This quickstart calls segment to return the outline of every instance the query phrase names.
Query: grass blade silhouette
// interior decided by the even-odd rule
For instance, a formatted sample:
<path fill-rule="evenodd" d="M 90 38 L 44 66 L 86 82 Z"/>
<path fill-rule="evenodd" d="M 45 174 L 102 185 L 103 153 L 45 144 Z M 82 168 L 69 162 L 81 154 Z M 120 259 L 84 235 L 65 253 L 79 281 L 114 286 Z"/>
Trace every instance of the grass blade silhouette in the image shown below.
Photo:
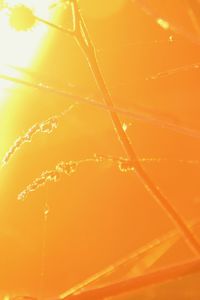
<path fill-rule="evenodd" d="M 118 273 L 121 277 L 129 275 L 129 277 L 138 276 L 144 274 L 148 268 L 155 264 L 159 259 L 161 257 L 181 238 L 179 232 L 174 230 L 161 237 L 154 240 L 135 251 L 126 257 L 109 266 L 101 271 L 95 274 L 64 292 L 58 297 L 61 299 L 68 299 L 69 296 L 75 294 L 79 291 L 83 291 L 90 286 L 96 284 L 97 282 L 102 284 L 102 279 L 104 284 L 109 281 L 112 275 Z M 198 220 L 188 223 L 189 228 L 195 228 L 200 225 Z"/>

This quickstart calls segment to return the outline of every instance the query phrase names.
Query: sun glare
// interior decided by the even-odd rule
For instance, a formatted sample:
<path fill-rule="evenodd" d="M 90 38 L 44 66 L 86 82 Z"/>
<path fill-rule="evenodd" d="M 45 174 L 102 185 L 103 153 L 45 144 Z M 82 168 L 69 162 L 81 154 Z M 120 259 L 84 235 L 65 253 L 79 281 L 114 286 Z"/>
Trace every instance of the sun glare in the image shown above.
<path fill-rule="evenodd" d="M 43 24 L 36 22 L 33 27 L 29 30 L 25 31 L 16 31 L 10 24 L 9 16 L 11 8 L 17 5 L 23 5 L 27 6 L 32 10 L 34 14 L 42 18 L 47 19 L 51 18 L 51 11 L 49 11 L 49 6 L 53 1 L 45 0 L 7 0 L 4 4 L 10 8 L 5 8 L 1 10 L 0 15 L 0 45 L 1 43 L 0 52 L 0 73 L 12 75 L 16 76 L 16 72 L 7 69 L 6 65 L 10 65 L 24 67 L 30 67 L 34 62 L 37 58 L 39 52 L 42 51 L 44 43 L 44 38 L 48 31 L 48 28 Z M 4 82 L 2 79 L 0 82 L 0 99 L 5 99 L 5 89 L 13 85 L 12 83 Z"/>

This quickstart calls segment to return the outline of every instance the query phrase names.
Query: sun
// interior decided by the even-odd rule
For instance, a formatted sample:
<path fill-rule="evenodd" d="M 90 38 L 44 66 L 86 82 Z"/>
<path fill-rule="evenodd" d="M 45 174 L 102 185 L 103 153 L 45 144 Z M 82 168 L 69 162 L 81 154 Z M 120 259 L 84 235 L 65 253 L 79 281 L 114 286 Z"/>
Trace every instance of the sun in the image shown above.
<path fill-rule="evenodd" d="M 20 76 L 9 69 L 5 66 L 10 65 L 30 68 L 37 60 L 39 55 L 43 50 L 45 46 L 45 37 L 47 37 L 48 29 L 45 25 L 35 21 L 33 16 L 36 15 L 42 18 L 49 20 L 52 18 L 52 12 L 48 7 L 55 1 L 45 0 L 7 0 L 1 1 L 0 20 L 0 72 L 11 76 L 13 75 Z M 0 101 L 5 100 L 5 92 L 6 88 L 11 86 L 14 84 L 2 81 L 1 79 L 0 84 Z M 27 19 L 22 22 L 18 19 L 16 24 L 16 16 L 19 9 Z M 23 28 L 24 23 L 27 28 Z M 15 22 L 15 30 L 13 27 Z M 25 31 L 24 29 L 29 29 Z"/>
<path fill-rule="evenodd" d="M 6 66 L 9 65 L 17 66 L 25 68 L 30 68 L 37 61 L 39 61 L 39 56 L 42 57 L 43 50 L 47 49 L 47 44 L 45 41 L 49 28 L 34 18 L 34 16 L 50 21 L 54 18 L 55 12 L 54 10 L 48 9 L 57 2 L 54 0 L 0 0 L 0 73 L 4 73 L 5 75 L 22 76 L 10 69 L 7 70 Z M 99 1 L 89 0 L 78 0 L 83 13 L 85 12 L 92 17 L 107 17 L 120 10 L 127 1 L 128 0 L 117 0 L 113 1 L 103 0 Z M 5 91 L 6 87 L 14 86 L 13 84 L 0 80 L 0 102 L 5 100 Z M 21 15 L 21 20 L 19 17 Z"/>
<path fill-rule="evenodd" d="M 32 28 L 33 28 L 37 21 L 35 17 L 32 9 L 26 6 L 21 4 L 22 5 L 15 5 L 15 6 L 10 8 L 9 17 L 10 26 L 18 31 L 24 31 L 29 30 Z"/>

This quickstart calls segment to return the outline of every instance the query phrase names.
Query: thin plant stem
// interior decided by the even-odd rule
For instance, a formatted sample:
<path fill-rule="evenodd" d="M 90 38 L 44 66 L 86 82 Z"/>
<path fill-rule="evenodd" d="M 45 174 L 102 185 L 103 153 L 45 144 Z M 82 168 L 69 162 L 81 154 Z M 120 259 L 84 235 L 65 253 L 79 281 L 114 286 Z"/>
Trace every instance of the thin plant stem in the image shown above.
<path fill-rule="evenodd" d="M 200 3 L 198 1 L 194 0 L 185 0 L 186 7 L 187 11 L 192 23 L 195 30 L 199 37 L 200 33 L 200 25 L 199 21 L 200 11 Z"/>
<path fill-rule="evenodd" d="M 68 98 L 73 101 L 80 103 L 83 103 L 94 106 L 102 110 L 109 111 L 113 111 L 117 113 L 133 119 L 137 121 L 140 121 L 152 124 L 159 127 L 168 129 L 178 133 L 198 139 L 200 138 L 200 133 L 198 130 L 188 127 L 184 124 L 178 124 L 168 119 L 159 118 L 153 114 L 146 114 L 146 112 L 141 111 L 137 111 L 133 112 L 126 109 L 114 106 L 111 107 L 92 98 L 84 97 L 70 93 L 64 90 L 58 89 L 54 87 L 50 86 L 45 83 L 35 83 L 18 78 L 10 76 L 4 74 L 0 74 L 0 79 L 8 81 L 26 86 L 35 89 L 60 96 L 61 97 Z"/>
<path fill-rule="evenodd" d="M 71 36 L 73 36 L 74 32 L 73 34 L 73 31 L 70 30 L 62 27 L 62 26 L 54 24 L 54 23 L 48 21 L 41 18 L 37 16 L 34 16 L 37 21 L 44 24 L 57 30 L 61 31 L 61 32 Z"/>
<path fill-rule="evenodd" d="M 134 169 L 140 179 L 143 183 L 146 189 L 154 198 L 160 205 L 167 214 L 182 233 L 183 237 L 195 254 L 200 255 L 200 242 L 192 232 L 185 222 L 180 214 L 176 210 L 166 197 L 163 194 L 154 182 L 153 182 L 140 163 L 134 150 L 131 142 L 127 134 L 124 130 L 120 120 L 116 112 L 112 110 L 110 114 L 115 131 L 129 159 L 132 163 Z M 87 28 L 81 15 L 78 5 L 77 0 L 71 0 L 72 9 L 73 13 L 74 27 L 74 33 L 77 43 L 82 50 L 87 60 L 93 75 L 98 86 L 103 96 L 105 102 L 109 107 L 114 108 L 111 95 L 108 89 L 101 71 L 98 63 L 94 46 L 87 30 Z"/>
<path fill-rule="evenodd" d="M 110 265 L 104 269 L 98 272 L 87 278 L 83 281 L 72 287 L 61 294 L 59 296 L 60 299 L 66 299 L 71 295 L 79 293 L 84 290 L 88 289 L 91 284 L 101 285 L 100 281 L 106 278 L 110 275 L 118 271 L 125 266 L 129 264 L 130 269 L 132 270 L 138 266 L 140 266 L 142 261 L 151 253 L 152 257 L 161 246 L 163 250 L 163 245 L 167 244 L 167 248 L 163 251 L 169 251 L 167 250 L 172 247 L 180 238 L 180 234 L 177 230 L 173 230 L 161 237 L 156 239 L 136 250 L 132 253 L 118 261 Z M 188 224 L 193 230 L 198 224 L 199 226 L 199 221 L 196 220 L 188 223 Z M 158 260 L 157 256 L 154 264 Z M 148 268 L 146 264 L 144 269 Z M 141 273 L 137 275 L 141 275 Z M 130 266 L 131 263 L 131 268 Z"/>
<path fill-rule="evenodd" d="M 200 272 L 200 259 L 197 259 L 182 263 L 181 263 L 147 273 L 147 274 L 135 277 L 122 281 L 104 286 L 86 290 L 76 294 L 68 296 L 61 300 L 99 300 L 106 299 L 111 297 L 118 296 L 125 293 L 136 291 L 139 289 L 150 286 L 163 283 L 180 278 L 194 274 Z"/>
<path fill-rule="evenodd" d="M 163 19 L 160 14 L 160 13 L 155 10 L 157 9 L 152 8 L 152 6 L 145 0 L 129 0 L 133 3 L 137 3 L 142 10 L 143 10 L 145 14 L 153 18 L 156 23 L 160 25 L 162 25 L 157 21 L 162 20 L 166 25 L 167 23 L 167 28 L 163 28 L 181 36 L 188 41 L 195 44 L 199 46 L 200 44 L 200 39 L 198 35 L 187 30 L 181 26 L 178 26 L 175 21 L 175 23 L 174 23 L 165 18 Z"/>

